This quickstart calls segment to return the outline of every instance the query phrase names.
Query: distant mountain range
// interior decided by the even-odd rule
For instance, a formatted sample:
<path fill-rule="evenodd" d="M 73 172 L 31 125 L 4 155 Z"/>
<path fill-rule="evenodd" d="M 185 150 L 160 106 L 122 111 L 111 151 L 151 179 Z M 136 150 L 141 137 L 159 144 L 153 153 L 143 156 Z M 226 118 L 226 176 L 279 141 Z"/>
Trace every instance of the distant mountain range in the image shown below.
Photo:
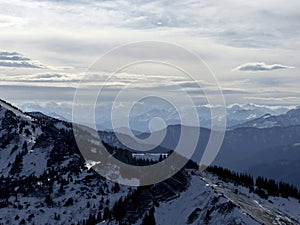
<path fill-rule="evenodd" d="M 278 115 L 266 114 L 258 118 L 253 119 L 242 123 L 231 127 L 232 128 L 251 127 L 260 128 L 264 128 L 277 127 L 275 126 L 282 127 L 286 127 L 300 125 L 300 108 L 296 108 L 289 111 L 283 114 Z"/>
<path fill-rule="evenodd" d="M 287 106 L 277 106 L 259 105 L 250 103 L 248 104 L 232 104 L 227 107 L 227 127 L 229 128 L 236 127 L 244 123 L 263 116 L 269 114 L 274 116 L 286 113 L 286 112 L 295 107 Z M 149 131 L 148 125 L 151 118 L 160 117 L 165 121 L 166 125 L 175 125 L 181 123 L 177 113 L 169 109 L 167 110 L 154 104 L 154 105 L 149 108 L 144 108 L 141 112 L 137 111 L 133 111 L 129 119 L 131 129 L 141 132 L 145 132 Z M 28 112 L 41 112 L 49 116 L 67 121 L 72 121 L 72 105 L 50 103 L 42 105 L 34 103 L 22 103 L 20 108 Z M 101 117 L 97 118 L 97 126 L 98 130 L 113 130 L 110 111 L 108 107 L 101 108 Z M 207 105 L 197 106 L 197 110 L 201 127 L 210 128 L 211 120 L 210 110 L 211 106 Z M 127 119 L 122 113 L 115 118 L 114 119 L 115 121 Z"/>
<path fill-rule="evenodd" d="M 231 128 L 263 116 L 267 114 L 274 115 L 274 116 L 279 115 L 285 113 L 291 109 L 291 107 L 283 106 L 267 106 L 252 104 L 246 104 L 242 105 L 238 104 L 234 104 L 227 107 L 227 128 Z M 130 115 L 130 125 L 131 129 L 136 130 L 142 132 L 148 131 L 149 122 L 151 118 L 160 117 L 164 120 L 167 125 L 175 125 L 181 123 L 180 119 L 176 113 L 163 110 L 154 109 L 138 114 Z M 200 126 L 206 128 L 211 128 L 211 110 L 210 106 L 198 106 L 197 110 L 199 117 Z M 102 122 L 97 120 L 97 122 L 99 129 L 104 130 L 114 130 L 111 123 L 109 118 L 108 120 Z M 119 117 L 120 121 L 125 118 Z M 215 108 L 218 110 L 218 107 Z"/>

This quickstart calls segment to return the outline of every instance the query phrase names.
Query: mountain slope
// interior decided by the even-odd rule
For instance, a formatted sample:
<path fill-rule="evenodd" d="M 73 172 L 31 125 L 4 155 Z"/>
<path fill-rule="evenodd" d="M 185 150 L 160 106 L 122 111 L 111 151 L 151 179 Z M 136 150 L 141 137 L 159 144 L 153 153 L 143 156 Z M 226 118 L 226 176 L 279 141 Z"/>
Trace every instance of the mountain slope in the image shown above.
<path fill-rule="evenodd" d="M 218 154 L 213 162 L 213 165 L 217 165 L 237 171 L 242 172 L 248 172 L 254 175 L 260 175 L 291 183 L 300 187 L 300 167 L 300 153 L 299 149 L 300 137 L 300 126 L 293 126 L 262 128 L 251 128 L 253 127 L 238 128 L 226 131 L 223 143 Z M 156 135 L 166 133 L 166 135 L 160 146 L 166 149 L 174 149 L 176 146 L 180 137 L 181 131 L 181 125 L 174 125 L 166 127 L 168 128 L 163 131 L 158 131 Z M 191 127 L 184 127 L 192 132 L 200 128 L 200 135 L 199 140 L 192 158 L 192 161 L 199 162 L 207 145 L 210 134 L 210 130 L 205 128 Z M 150 134 L 145 133 L 138 136 L 142 138 L 146 137 Z"/>
<path fill-rule="evenodd" d="M 37 113 L 27 114 L 0 100 L 0 158 L 1 162 L 0 175 L 0 224 L 100 224 L 141 224 L 146 215 L 154 209 L 154 216 L 156 223 L 164 225 L 168 222 L 175 224 L 258 224 L 258 222 L 216 190 L 204 180 L 202 176 L 194 169 L 184 168 L 172 177 L 160 183 L 144 187 L 132 187 L 119 185 L 105 179 L 95 172 L 83 158 L 77 147 L 73 134 L 71 124 Z M 92 159 L 96 157 L 101 158 L 101 154 L 97 155 L 93 149 L 102 147 L 89 132 L 89 128 L 76 126 L 84 134 L 86 147 L 85 158 Z M 121 159 L 126 156 L 128 161 L 135 162 L 128 150 L 111 148 L 110 151 L 117 151 L 116 155 Z M 176 219 L 175 215 L 183 215 Z"/>
<path fill-rule="evenodd" d="M 245 224 L 253 225 L 260 224 L 248 216 L 241 212 L 241 210 L 225 197 L 216 191 L 198 176 L 193 176 L 190 188 L 184 192 L 177 198 L 171 201 L 162 203 L 159 208 L 155 208 L 155 217 L 158 224 L 172 224 L 176 225 L 187 224 Z"/>
<path fill-rule="evenodd" d="M 245 213 L 253 218 L 257 221 L 263 224 L 299 224 L 300 208 L 300 204 L 298 199 L 290 198 L 286 198 L 270 196 L 265 199 L 263 199 L 249 189 L 227 180 L 227 182 L 224 182 L 224 177 L 220 178 L 210 173 L 205 172 L 201 174 L 202 179 L 210 185 L 215 190 L 223 196 L 224 196 L 236 205 Z"/>

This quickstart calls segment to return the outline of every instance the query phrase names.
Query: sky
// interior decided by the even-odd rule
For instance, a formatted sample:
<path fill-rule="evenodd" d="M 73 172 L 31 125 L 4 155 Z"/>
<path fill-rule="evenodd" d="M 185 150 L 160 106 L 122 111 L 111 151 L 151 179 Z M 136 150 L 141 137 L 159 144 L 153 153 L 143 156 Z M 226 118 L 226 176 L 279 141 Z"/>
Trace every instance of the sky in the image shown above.
<path fill-rule="evenodd" d="M 237 103 L 242 104 L 252 103 L 264 105 L 300 105 L 299 77 L 300 29 L 300 2 L 296 0 L 269 0 L 253 1 L 219 0 L 214 1 L 202 0 L 165 0 L 153 1 L 129 0 L 103 1 L 93 0 L 38 0 L 27 1 L 15 0 L 2 0 L 0 10 L 0 97 L 25 109 L 48 109 L 69 118 L 76 89 L 96 65 L 98 77 L 90 76 L 87 85 L 100 89 L 110 73 L 97 65 L 98 60 L 109 51 L 125 44 L 152 40 L 173 44 L 188 50 L 197 55 L 203 60 L 202 67 L 208 66 L 215 76 L 215 80 L 208 74 L 195 73 L 194 79 L 187 79 L 186 75 L 172 67 L 167 67 L 156 63 L 132 66 L 121 70 L 107 83 L 103 105 L 110 105 L 121 89 L 135 81 L 135 86 L 126 94 L 128 98 L 118 103 L 119 108 L 131 101 L 137 90 L 157 96 L 177 95 L 178 104 L 184 105 L 184 100 L 176 90 L 174 83 L 178 84 L 192 96 L 197 105 L 206 104 L 201 91 L 194 81 L 200 83 L 206 94 L 216 96 L 213 82 L 217 81 L 223 93 L 226 105 Z M 155 58 L 166 59 L 174 57 L 171 51 L 162 51 L 158 45 L 151 48 L 136 48 L 123 54 L 116 54 L 107 61 L 111 65 L 128 59 L 137 60 L 135 51 Z M 184 65 L 192 70 L 198 66 L 192 63 L 188 58 L 180 54 L 175 57 L 180 65 Z"/>

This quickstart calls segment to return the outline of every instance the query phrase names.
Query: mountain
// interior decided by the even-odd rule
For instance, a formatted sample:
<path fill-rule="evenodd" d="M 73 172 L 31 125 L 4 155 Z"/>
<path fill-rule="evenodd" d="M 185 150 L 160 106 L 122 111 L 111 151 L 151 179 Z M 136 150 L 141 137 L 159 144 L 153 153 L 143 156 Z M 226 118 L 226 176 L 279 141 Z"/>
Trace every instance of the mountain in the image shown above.
<path fill-rule="evenodd" d="M 37 104 L 33 103 L 24 103 L 20 105 L 20 108 L 24 111 L 30 114 L 31 113 L 42 113 L 53 118 L 59 119 L 61 120 L 70 122 L 72 119 L 72 110 L 68 105 L 66 106 L 63 104 L 59 104 L 52 102 L 50 102 L 42 106 L 42 105 Z"/>
<path fill-rule="evenodd" d="M 133 153 L 137 153 L 143 151 L 143 149 L 151 149 L 151 150 L 146 152 L 151 153 L 167 153 L 171 151 L 171 148 L 166 148 L 161 145 L 155 146 L 156 145 L 150 143 L 148 144 L 140 143 L 134 140 L 130 135 L 122 133 L 118 133 L 116 136 L 116 133 L 111 131 L 98 131 L 99 136 L 102 141 L 110 144 L 110 146 L 117 148 L 125 149 Z M 138 138 L 145 135 L 144 134 L 140 134 L 136 136 Z M 122 143 L 119 139 L 121 135 L 122 141 Z M 131 148 L 126 146 L 134 146 Z"/>
<path fill-rule="evenodd" d="M 289 206 L 295 204 L 296 199 L 285 200 L 285 198 L 272 199 L 273 204 L 253 194 L 243 187 L 235 187 L 207 174 L 200 173 L 192 167 L 186 167 L 170 178 L 157 184 L 143 187 L 133 187 L 116 184 L 102 177 L 91 168 L 93 164 L 90 160 L 102 157 L 101 153 L 96 154 L 94 150 L 104 147 L 91 135 L 89 127 L 73 126 L 67 122 L 61 121 L 39 113 L 25 113 L 4 101 L 0 101 L 0 216 L 0 224 L 147 224 L 154 219 L 155 224 L 261 224 L 270 221 L 275 222 L 280 219 L 284 224 L 296 224 L 300 216 L 292 210 L 288 211 L 281 205 L 282 201 Z M 144 162 L 136 160 L 126 149 L 119 149 L 106 145 L 108 150 L 114 151 L 116 158 L 136 163 Z M 79 129 L 85 140 L 86 152 L 79 151 L 71 129 Z M 240 197 L 234 193 L 237 188 L 248 197 Z M 255 198 L 257 203 L 253 202 Z M 267 215 L 263 216 L 268 211 Z"/>
<path fill-rule="evenodd" d="M 239 124 L 232 127 L 233 128 L 249 127 L 264 128 L 274 127 L 278 126 L 283 127 L 293 126 L 300 125 L 300 108 L 296 108 L 289 111 L 285 113 L 280 115 L 276 115 L 266 114 L 258 118 Z"/>
<path fill-rule="evenodd" d="M 218 165 L 238 171 L 248 172 L 254 175 L 260 175 L 291 183 L 300 187 L 300 152 L 299 148 L 300 126 L 296 124 L 300 119 L 300 112 L 298 108 L 281 115 L 264 117 L 263 120 L 267 120 L 271 117 L 273 121 L 278 121 L 279 126 L 268 126 L 259 128 L 257 127 L 248 127 L 234 128 L 227 130 L 219 153 L 213 163 L 214 165 Z M 166 129 L 154 132 L 157 137 L 164 137 L 161 143 L 156 143 L 158 145 L 153 152 L 158 152 L 165 153 L 173 149 L 177 146 L 181 131 L 182 125 L 169 125 Z M 192 158 L 193 161 L 199 162 L 209 139 L 210 130 L 206 128 L 191 127 L 185 126 L 185 129 L 195 132 L 200 130 L 200 135 L 196 150 Z M 116 136 L 113 132 L 102 132 L 101 138 L 107 142 L 118 147 L 126 148 L 126 146 L 122 145 Z M 143 133 L 136 136 L 139 138 L 144 139 L 150 136 L 150 133 Z M 134 142 L 130 136 L 127 136 L 127 142 Z"/>
<path fill-rule="evenodd" d="M 246 121 L 261 117 L 262 116 L 266 114 L 277 115 L 279 115 L 284 113 L 295 107 L 285 106 L 279 106 L 259 105 L 251 103 L 246 103 L 248 104 L 233 104 L 228 106 L 227 108 L 228 118 L 227 116 L 228 121 L 233 121 L 229 123 L 229 126 L 233 126 L 231 125 L 234 124 L 241 123 L 241 121 Z"/>
<path fill-rule="evenodd" d="M 228 106 L 226 112 L 227 110 L 227 128 L 233 128 L 238 127 L 239 124 L 248 123 L 246 122 L 251 121 L 254 119 L 259 118 L 267 114 L 274 115 L 279 115 L 285 113 L 290 110 L 291 107 L 285 106 L 270 106 L 258 105 L 249 103 L 241 105 L 239 104 L 233 104 Z M 131 129 L 140 131 L 141 132 L 147 132 L 150 119 L 152 118 L 159 117 L 163 119 L 167 126 L 173 125 L 180 124 L 180 117 L 174 112 L 169 110 L 169 111 L 157 108 L 151 109 L 144 109 L 142 113 L 133 113 L 130 117 L 130 125 Z M 197 112 L 199 116 L 200 126 L 206 128 L 211 128 L 211 106 L 207 105 L 197 107 Z M 113 130 L 110 119 L 110 116 L 108 120 L 102 121 L 97 121 L 97 124 L 99 124 L 99 128 L 109 130 Z M 123 120 L 122 116 L 116 120 Z M 217 111 L 221 107 L 215 107 Z M 182 115 L 188 118 L 188 113 L 187 115 Z M 110 114 L 108 111 L 104 114 Z"/>
<path fill-rule="evenodd" d="M 136 109 L 131 111 L 129 119 L 131 129 L 140 132 L 148 132 L 149 130 L 148 126 L 151 118 L 159 117 L 163 119 L 167 126 L 170 125 L 180 124 L 180 118 L 177 112 L 164 104 L 158 104 L 160 103 L 150 101 L 148 104 L 141 104 Z M 250 103 L 247 104 L 232 104 L 227 106 L 227 127 L 230 128 L 263 116 L 267 114 L 274 115 L 279 115 L 285 113 L 295 106 L 283 106 L 261 105 Z M 26 103 L 20 104 L 20 108 L 27 112 L 41 112 L 46 115 L 66 121 L 72 121 L 72 104 L 58 104 L 53 102 L 43 103 L 44 104 L 32 103 Z M 97 130 L 113 130 L 111 119 L 111 107 L 102 107 L 98 106 L 96 109 L 101 116 L 97 120 Z M 196 109 L 198 113 L 201 127 L 210 128 L 211 124 L 211 105 L 199 105 Z M 121 108 L 120 113 L 115 116 L 114 120 L 118 125 L 118 122 L 129 118 L 125 118 Z M 188 117 L 189 111 L 187 109 L 186 115 L 182 115 Z M 218 106 L 214 107 L 218 110 Z M 84 116 L 82 120 L 84 124 Z"/>
<path fill-rule="evenodd" d="M 286 126 L 284 127 L 256 128 L 249 127 L 232 129 L 226 131 L 222 145 L 218 154 L 213 162 L 213 165 L 217 165 L 232 169 L 236 171 L 247 172 L 257 176 L 261 175 L 283 181 L 291 183 L 300 187 L 300 149 L 299 149 L 300 126 Z M 173 125 L 167 127 L 167 129 L 156 132 L 155 136 L 161 136 L 166 134 L 163 141 L 158 145 L 166 149 L 175 149 L 181 134 L 182 125 Z M 199 140 L 192 157 L 192 161 L 199 162 L 207 145 L 211 131 L 205 128 L 191 127 L 185 126 L 184 129 L 193 132 L 200 132 Z M 140 138 L 145 138 L 151 134 L 147 133 L 139 135 Z"/>

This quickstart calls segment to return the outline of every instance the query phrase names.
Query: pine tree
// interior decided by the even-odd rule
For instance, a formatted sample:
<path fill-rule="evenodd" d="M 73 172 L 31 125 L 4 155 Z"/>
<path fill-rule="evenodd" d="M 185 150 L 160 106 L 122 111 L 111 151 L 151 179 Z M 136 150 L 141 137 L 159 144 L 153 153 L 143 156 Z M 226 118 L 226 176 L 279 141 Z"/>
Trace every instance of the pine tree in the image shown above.
<path fill-rule="evenodd" d="M 106 207 L 104 209 L 103 215 L 103 219 L 106 220 L 110 218 L 110 214 L 109 209 L 110 208 Z"/>
<path fill-rule="evenodd" d="M 48 193 L 45 198 L 45 201 L 48 206 L 52 205 L 53 203 L 53 201 L 50 195 Z"/>
<path fill-rule="evenodd" d="M 115 193 L 119 192 L 120 191 L 120 187 L 118 183 L 115 183 L 114 187 L 112 188 L 112 192 Z"/>

